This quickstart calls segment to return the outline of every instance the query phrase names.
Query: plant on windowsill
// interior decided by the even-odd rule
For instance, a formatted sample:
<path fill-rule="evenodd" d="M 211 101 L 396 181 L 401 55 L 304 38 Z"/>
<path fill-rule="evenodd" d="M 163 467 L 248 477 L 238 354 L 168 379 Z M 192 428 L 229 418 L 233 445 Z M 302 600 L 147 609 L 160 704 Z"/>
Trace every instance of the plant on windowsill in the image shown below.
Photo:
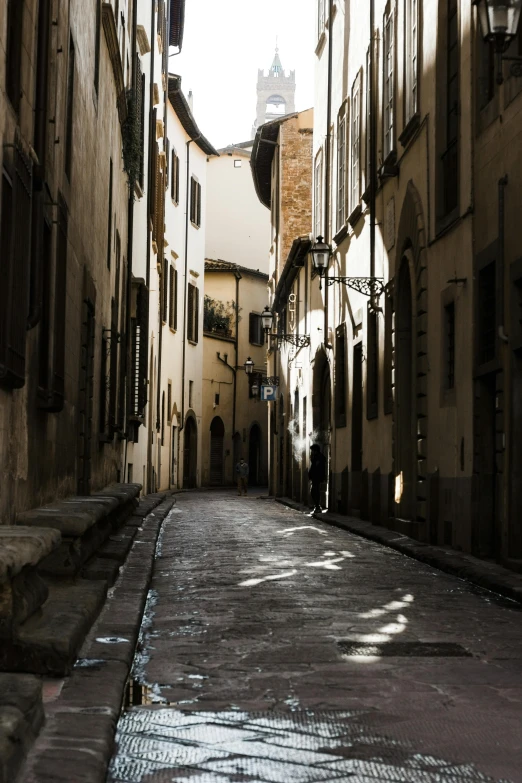
<path fill-rule="evenodd" d="M 240 319 L 239 313 L 241 309 L 237 310 L 236 304 L 233 300 L 225 302 L 212 299 L 209 295 L 205 295 L 204 300 L 204 305 L 203 328 L 205 332 L 226 337 L 231 337 L 233 333 L 233 328 L 235 324 L 236 312 L 238 312 L 238 322 Z"/>
<path fill-rule="evenodd" d="M 139 119 L 137 116 L 135 95 L 131 89 L 127 94 L 127 117 L 122 126 L 122 145 L 123 167 L 128 176 L 130 186 L 133 193 L 134 183 L 139 180 L 141 163 L 141 151 Z"/>

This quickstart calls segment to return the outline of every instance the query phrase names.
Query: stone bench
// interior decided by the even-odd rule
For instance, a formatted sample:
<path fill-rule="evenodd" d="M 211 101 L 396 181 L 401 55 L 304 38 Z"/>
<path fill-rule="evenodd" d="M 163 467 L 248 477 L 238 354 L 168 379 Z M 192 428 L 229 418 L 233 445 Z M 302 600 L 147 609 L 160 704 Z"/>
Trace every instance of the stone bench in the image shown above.
<path fill-rule="evenodd" d="M 84 564 L 99 548 L 113 531 L 119 527 L 138 505 L 138 496 L 142 486 L 138 484 L 115 484 L 93 495 L 72 497 L 35 509 L 19 514 L 17 518 L 17 525 L 52 528 L 60 532 L 62 541 L 60 546 L 39 563 L 39 572 L 59 577 L 73 577 L 77 575 Z"/>
<path fill-rule="evenodd" d="M 61 534 L 57 529 L 19 526 L 0 526 L 0 640 L 11 637 L 16 627 L 22 623 L 44 604 L 48 595 L 48 587 L 37 571 L 38 565 L 60 546 Z"/>

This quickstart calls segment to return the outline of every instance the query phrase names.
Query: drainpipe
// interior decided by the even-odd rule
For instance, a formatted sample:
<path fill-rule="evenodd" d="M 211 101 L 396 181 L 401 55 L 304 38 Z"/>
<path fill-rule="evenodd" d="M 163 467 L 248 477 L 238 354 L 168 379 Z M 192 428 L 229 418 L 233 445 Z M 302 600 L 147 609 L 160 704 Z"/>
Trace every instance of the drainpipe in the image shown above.
<path fill-rule="evenodd" d="M 325 157 L 325 188 L 324 237 L 325 242 L 329 244 L 331 240 L 329 228 L 330 218 L 330 196 L 331 178 L 330 174 L 331 162 L 331 135 L 332 89 L 332 71 L 333 49 L 333 26 L 334 0 L 329 0 L 329 23 L 328 46 L 327 101 L 327 123 Z M 325 348 L 332 348 L 328 338 L 329 302 L 328 291 L 329 287 L 325 280 L 324 309 L 324 344 Z"/>
<path fill-rule="evenodd" d="M 375 48 L 374 44 L 375 24 L 374 15 L 375 17 L 375 0 L 370 0 L 370 61 L 369 65 L 370 95 L 370 170 L 369 174 L 370 178 L 370 277 L 375 278 L 375 235 L 376 223 L 375 219 L 376 207 L 376 160 L 377 150 L 375 98 L 374 100 L 375 84 Z"/>

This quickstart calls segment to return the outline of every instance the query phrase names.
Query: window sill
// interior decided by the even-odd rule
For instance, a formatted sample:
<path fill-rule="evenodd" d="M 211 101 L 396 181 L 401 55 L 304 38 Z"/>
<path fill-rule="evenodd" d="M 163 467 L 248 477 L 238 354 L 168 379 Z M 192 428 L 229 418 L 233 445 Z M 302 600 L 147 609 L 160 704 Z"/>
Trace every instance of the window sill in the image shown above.
<path fill-rule="evenodd" d="M 333 238 L 333 240 L 338 247 L 344 239 L 345 239 L 348 234 L 348 226 L 346 222 L 338 231 Z"/>
<path fill-rule="evenodd" d="M 323 49 L 326 39 L 326 34 L 324 30 L 323 30 L 320 35 L 315 49 L 315 54 L 319 57 Z"/>
<path fill-rule="evenodd" d="M 378 170 L 378 175 L 381 185 L 386 180 L 397 176 L 399 172 L 399 168 L 396 163 L 397 159 L 397 154 L 394 148 L 388 155 Z"/>
<path fill-rule="evenodd" d="M 362 215 L 362 207 L 360 202 L 353 210 L 348 218 L 348 221 L 351 227 L 354 229 Z"/>
<path fill-rule="evenodd" d="M 171 201 L 174 206 L 177 207 L 179 206 L 179 200 L 178 200 L 171 198 Z"/>
<path fill-rule="evenodd" d="M 144 193 L 142 186 L 138 181 L 135 181 L 134 186 L 134 191 L 137 199 L 139 200 L 143 197 Z"/>
<path fill-rule="evenodd" d="M 187 342 L 191 345 L 196 346 L 198 345 L 198 341 L 195 341 L 189 338 L 187 338 Z"/>
<path fill-rule="evenodd" d="M 191 223 L 194 228 L 198 230 L 200 230 L 199 229 L 201 225 L 196 223 L 191 220 Z"/>
<path fill-rule="evenodd" d="M 420 115 L 417 111 L 408 121 L 405 126 L 402 133 L 399 137 L 399 141 L 404 149 L 415 136 L 420 126 Z"/>

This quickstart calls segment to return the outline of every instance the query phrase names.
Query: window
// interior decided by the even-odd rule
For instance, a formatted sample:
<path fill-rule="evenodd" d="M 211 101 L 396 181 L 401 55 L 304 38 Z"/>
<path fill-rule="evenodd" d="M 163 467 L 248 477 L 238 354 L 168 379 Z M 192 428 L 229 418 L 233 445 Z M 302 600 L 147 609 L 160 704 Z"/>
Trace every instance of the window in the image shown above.
<path fill-rule="evenodd" d="M 455 385 L 455 303 L 451 302 L 444 307 L 445 349 L 445 388 L 448 390 L 454 389 Z"/>
<path fill-rule="evenodd" d="M 140 55 L 136 54 L 136 117 L 139 124 L 139 165 L 138 180 L 142 189 L 144 185 L 144 156 L 145 134 L 145 100 L 144 100 L 146 85 L 145 76 L 142 72 Z"/>
<path fill-rule="evenodd" d="M 168 380 L 167 399 L 167 421 L 169 425 L 172 423 L 172 383 Z"/>
<path fill-rule="evenodd" d="M 171 198 L 173 202 L 177 205 L 179 204 L 179 159 L 174 148 L 171 154 Z"/>
<path fill-rule="evenodd" d="M 418 27 L 419 17 L 418 0 L 406 0 L 405 17 L 405 116 L 406 124 L 411 120 L 418 111 Z"/>
<path fill-rule="evenodd" d="M 21 66 L 22 44 L 23 14 L 24 4 L 21 0 L 7 0 L 7 39 L 6 62 L 6 92 L 11 103 L 16 112 L 19 111 L 21 92 Z"/>
<path fill-rule="evenodd" d="M 110 161 L 109 172 L 109 199 L 107 216 L 108 224 L 107 251 L 107 267 L 110 271 L 111 265 L 112 237 L 112 215 L 113 193 L 113 163 L 111 157 Z"/>
<path fill-rule="evenodd" d="M 14 148 L 4 148 L 4 164 L 11 163 L 9 175 L 6 170 L 1 176 L 0 231 L 0 265 L 2 272 L 2 285 L 0 289 L 0 383 L 13 388 L 21 388 L 25 382 L 25 366 L 27 319 L 29 306 L 30 238 L 29 221 L 32 209 L 32 160 L 24 153 L 17 133 Z"/>
<path fill-rule="evenodd" d="M 383 82 L 383 109 L 384 126 L 383 130 L 384 144 L 383 156 L 385 160 L 394 151 L 395 147 L 394 108 L 394 76 L 395 64 L 394 59 L 395 55 L 394 36 L 394 21 L 393 10 L 390 9 L 384 17 L 383 24 L 383 65 L 384 69 Z"/>
<path fill-rule="evenodd" d="M 240 159 L 235 159 L 234 162 L 234 168 L 241 168 L 242 166 L 242 160 Z"/>
<path fill-rule="evenodd" d="M 189 408 L 193 408 L 193 390 L 194 382 L 191 380 L 189 380 Z"/>
<path fill-rule="evenodd" d="M 195 177 L 191 177 L 190 206 L 190 219 L 193 224 L 198 227 L 201 225 L 201 186 Z"/>
<path fill-rule="evenodd" d="M 326 20 L 326 4 L 327 0 L 317 0 L 317 35 L 319 39 L 324 29 Z"/>
<path fill-rule="evenodd" d="M 165 393 L 163 390 L 162 394 L 161 411 L 161 445 L 164 445 L 165 437 Z"/>
<path fill-rule="evenodd" d="M 68 66 L 67 89 L 66 117 L 65 140 L 65 172 L 69 180 L 71 179 L 72 163 L 72 135 L 73 131 L 74 101 L 74 82 L 75 60 L 75 49 L 72 34 L 69 35 L 69 55 Z"/>
<path fill-rule="evenodd" d="M 199 333 L 199 303 L 198 288 L 194 285 L 189 283 L 187 295 L 188 296 L 187 309 L 187 339 L 197 344 Z"/>
<path fill-rule="evenodd" d="M 371 151 L 370 147 L 371 135 L 371 102 L 372 98 L 371 83 L 371 51 L 369 46 L 366 56 L 366 139 L 365 162 L 365 189 L 368 190 L 370 183 L 371 159 Z"/>
<path fill-rule="evenodd" d="M 336 427 L 346 427 L 346 325 L 343 324 L 336 328 L 335 351 L 335 383 L 334 387 L 335 399 L 335 419 Z"/>
<path fill-rule="evenodd" d="M 168 190 L 169 184 L 169 178 L 171 171 L 171 166 L 170 141 L 171 140 L 167 139 L 165 145 L 165 190 Z"/>
<path fill-rule="evenodd" d="M 322 151 L 319 152 L 316 158 L 314 180 L 314 231 L 315 237 L 321 236 L 325 235 L 322 229 L 322 195 L 323 181 Z"/>
<path fill-rule="evenodd" d="M 164 324 L 167 322 L 168 302 L 168 291 L 169 279 L 168 262 L 164 257 L 162 265 L 161 288 L 161 305 L 162 321 Z"/>
<path fill-rule="evenodd" d="M 446 129 L 446 148 L 442 155 L 442 176 L 443 180 L 442 197 L 442 208 L 444 216 L 458 207 L 458 140 L 459 125 L 458 121 L 459 109 L 459 48 L 458 25 L 458 7 L 457 0 L 448 0 L 447 9 L 446 85 Z"/>
<path fill-rule="evenodd" d="M 478 104 L 479 110 L 485 109 L 495 96 L 495 80 L 496 62 L 494 46 L 491 42 L 484 42 L 479 25 L 477 46 L 478 48 Z"/>
<path fill-rule="evenodd" d="M 361 72 L 359 72 L 352 86 L 351 113 L 351 173 L 350 212 L 352 212 L 359 206 L 360 198 L 360 167 L 361 133 Z"/>
<path fill-rule="evenodd" d="M 94 85 L 96 94 L 98 94 L 99 87 L 100 65 L 101 32 L 101 4 L 102 0 L 94 0 L 96 8 L 95 11 L 95 50 Z M 139 56 L 138 61 L 139 63 Z"/>
<path fill-rule="evenodd" d="M 495 359 L 496 351 L 496 334 L 497 330 L 496 315 L 496 266 L 494 261 L 488 264 L 480 270 L 478 284 L 478 306 L 479 310 L 478 321 L 478 336 L 479 364 L 483 364 Z"/>
<path fill-rule="evenodd" d="M 254 345 L 259 345 L 259 346 L 264 344 L 264 334 L 263 330 L 262 325 L 261 315 L 256 313 L 249 313 L 249 342 Z"/>
<path fill-rule="evenodd" d="M 177 296 L 178 292 L 177 290 L 178 272 L 171 264 L 169 271 L 169 314 L 169 327 L 173 330 L 177 330 Z"/>
<path fill-rule="evenodd" d="M 132 354 L 131 359 L 132 376 L 131 403 L 130 409 L 132 417 L 143 420 L 147 401 L 148 357 L 148 331 L 149 299 L 148 290 L 145 284 L 133 280 L 132 290 L 133 298 L 133 316 L 131 320 L 131 331 L 132 337 L 131 350 Z"/>
<path fill-rule="evenodd" d="M 372 419 L 378 417 L 378 385 L 379 379 L 378 364 L 379 360 L 378 351 L 378 315 L 370 310 L 368 306 L 367 323 L 367 419 Z"/>
<path fill-rule="evenodd" d="M 221 394 L 217 393 L 213 396 L 215 397 L 214 402 L 214 403 L 216 406 L 220 404 L 220 395 Z"/>
<path fill-rule="evenodd" d="M 347 105 L 345 104 L 338 115 L 337 134 L 337 231 L 342 228 L 346 219 L 346 138 L 347 114 Z"/>

